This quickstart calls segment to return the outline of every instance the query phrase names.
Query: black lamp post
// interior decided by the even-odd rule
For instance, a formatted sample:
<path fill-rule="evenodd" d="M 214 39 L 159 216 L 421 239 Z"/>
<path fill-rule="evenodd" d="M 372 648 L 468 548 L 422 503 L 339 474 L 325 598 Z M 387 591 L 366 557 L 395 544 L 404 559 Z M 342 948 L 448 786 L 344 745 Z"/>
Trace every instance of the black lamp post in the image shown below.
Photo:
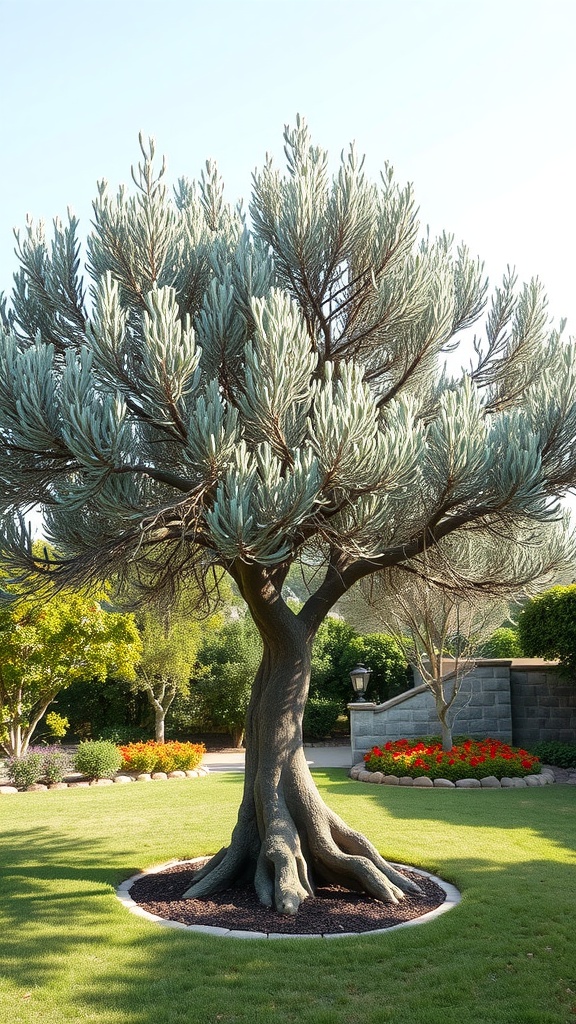
<path fill-rule="evenodd" d="M 373 670 L 366 667 L 361 663 L 351 670 L 350 677 L 357 702 L 364 702 L 367 688 Z"/>

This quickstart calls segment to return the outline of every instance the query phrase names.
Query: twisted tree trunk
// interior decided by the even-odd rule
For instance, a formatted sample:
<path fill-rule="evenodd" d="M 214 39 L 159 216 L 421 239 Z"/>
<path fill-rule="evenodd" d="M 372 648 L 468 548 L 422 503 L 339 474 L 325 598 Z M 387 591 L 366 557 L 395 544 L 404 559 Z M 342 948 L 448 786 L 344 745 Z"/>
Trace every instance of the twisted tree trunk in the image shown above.
<path fill-rule="evenodd" d="M 309 687 L 311 641 L 303 624 L 287 608 L 280 621 L 263 629 L 264 654 L 253 688 L 246 724 L 246 765 L 243 797 L 230 845 L 219 852 L 203 869 L 185 896 L 196 899 L 223 890 L 238 878 L 252 878 L 260 901 L 282 913 L 295 914 L 301 902 L 314 891 L 315 883 L 325 881 L 370 894 L 383 901 L 396 902 L 408 891 L 417 891 L 417 887 L 387 864 L 366 838 L 346 825 L 321 799 L 307 766 L 302 740 L 302 718 Z M 272 618 L 277 620 L 282 610 L 276 607 Z"/>

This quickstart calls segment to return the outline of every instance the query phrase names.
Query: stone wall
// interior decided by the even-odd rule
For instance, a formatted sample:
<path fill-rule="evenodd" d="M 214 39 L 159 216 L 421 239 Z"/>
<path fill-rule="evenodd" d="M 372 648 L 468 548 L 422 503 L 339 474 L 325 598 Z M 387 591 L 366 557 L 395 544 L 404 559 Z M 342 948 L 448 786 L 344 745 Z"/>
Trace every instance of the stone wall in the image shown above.
<path fill-rule="evenodd" d="M 380 705 L 370 704 L 349 704 L 353 763 L 360 761 L 364 753 L 375 745 L 381 745 L 389 740 L 439 734 L 440 728 L 431 691 L 424 685 L 420 685 Z M 453 727 L 455 733 L 480 738 L 488 736 L 508 742 L 512 741 L 512 715 L 511 710 L 510 661 L 481 661 L 465 678 L 453 707 Z"/>
<path fill-rule="evenodd" d="M 520 746 L 529 746 L 541 740 L 557 740 L 568 742 L 576 742 L 576 681 L 561 675 L 555 666 L 548 663 L 537 663 L 519 660 L 512 663 L 510 672 L 513 742 Z"/>

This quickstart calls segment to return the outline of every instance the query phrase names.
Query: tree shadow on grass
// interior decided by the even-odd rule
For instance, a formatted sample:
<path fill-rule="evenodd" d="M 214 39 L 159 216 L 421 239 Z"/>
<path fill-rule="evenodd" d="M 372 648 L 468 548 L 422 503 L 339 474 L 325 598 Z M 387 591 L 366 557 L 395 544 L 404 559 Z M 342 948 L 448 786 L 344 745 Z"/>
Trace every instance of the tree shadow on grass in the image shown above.
<path fill-rule="evenodd" d="M 9 1019 L 37 1024 L 91 1020 L 104 1024 L 331 1024 L 384 1024 L 389 1021 L 453 1024 L 467 1019 L 474 1002 L 483 1009 L 474 1016 L 481 1024 L 509 1024 L 508 1007 L 513 1000 L 518 1019 L 528 1024 L 562 1020 L 545 1014 L 557 977 L 568 978 L 566 953 L 574 931 L 562 900 L 571 883 L 573 867 L 558 864 L 552 878 L 547 862 L 534 860 L 522 866 L 512 887 L 509 865 L 473 856 L 471 845 L 445 864 L 448 873 L 468 877 L 462 905 L 428 925 L 378 936 L 332 941 L 240 941 L 171 930 L 133 916 L 114 896 L 113 885 L 140 869 L 130 854 L 114 849 L 114 865 L 104 841 L 70 838 L 49 827 L 13 830 L 3 833 L 2 925 L 0 933 L 3 984 L 9 986 L 15 1011 Z M 525 994 L 527 969 L 540 971 L 542 994 L 537 1016 L 532 1016 L 534 996 Z M 553 973 L 548 961 L 536 963 L 526 958 L 535 945 L 555 946 Z M 495 976 L 507 1000 L 491 1006 Z M 496 928 L 495 920 L 503 915 L 515 928 Z"/>
<path fill-rule="evenodd" d="M 524 866 L 512 886 L 509 867 L 470 856 L 447 866 L 450 872 L 465 870 L 470 885 L 462 905 L 433 923 L 380 936 L 334 941 L 247 941 L 215 938 L 174 931 L 144 922 L 127 931 L 126 938 L 106 964 L 91 973 L 75 991 L 72 1004 L 79 1019 L 120 1020 L 125 1024 L 262 1024 L 324 1024 L 435 1021 L 451 1024 L 471 1019 L 491 1024 L 510 1024 L 511 1019 L 528 1024 L 548 1024 L 566 1018 L 547 1014 L 551 1005 L 561 1000 L 562 979 L 571 978 L 573 925 L 566 920 L 566 909 L 561 905 L 571 873 L 569 866 L 561 864 L 551 880 L 546 862 L 534 861 Z"/>

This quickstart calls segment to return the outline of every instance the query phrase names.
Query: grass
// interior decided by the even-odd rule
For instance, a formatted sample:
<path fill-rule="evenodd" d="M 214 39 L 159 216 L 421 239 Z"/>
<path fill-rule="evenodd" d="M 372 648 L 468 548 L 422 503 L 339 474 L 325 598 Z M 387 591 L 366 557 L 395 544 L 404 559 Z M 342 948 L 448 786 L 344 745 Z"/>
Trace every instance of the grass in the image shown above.
<path fill-rule="evenodd" d="M 325 800 L 350 823 L 362 829 L 387 857 L 427 868 L 458 885 L 464 897 L 457 909 L 425 925 L 371 938 L 337 940 L 235 941 L 164 929 L 130 915 L 114 897 L 114 886 L 147 865 L 213 851 L 228 840 L 240 798 L 241 776 L 224 774 L 193 782 L 169 782 L 59 791 L 0 798 L 0 1020 L 16 1024 L 61 1024 L 96 1021 L 100 1024 L 439 1024 L 568 1024 L 576 1019 L 576 965 L 574 945 L 576 870 L 576 791 L 567 786 L 515 790 L 433 791 L 357 785 L 338 768 L 314 773 Z"/>

